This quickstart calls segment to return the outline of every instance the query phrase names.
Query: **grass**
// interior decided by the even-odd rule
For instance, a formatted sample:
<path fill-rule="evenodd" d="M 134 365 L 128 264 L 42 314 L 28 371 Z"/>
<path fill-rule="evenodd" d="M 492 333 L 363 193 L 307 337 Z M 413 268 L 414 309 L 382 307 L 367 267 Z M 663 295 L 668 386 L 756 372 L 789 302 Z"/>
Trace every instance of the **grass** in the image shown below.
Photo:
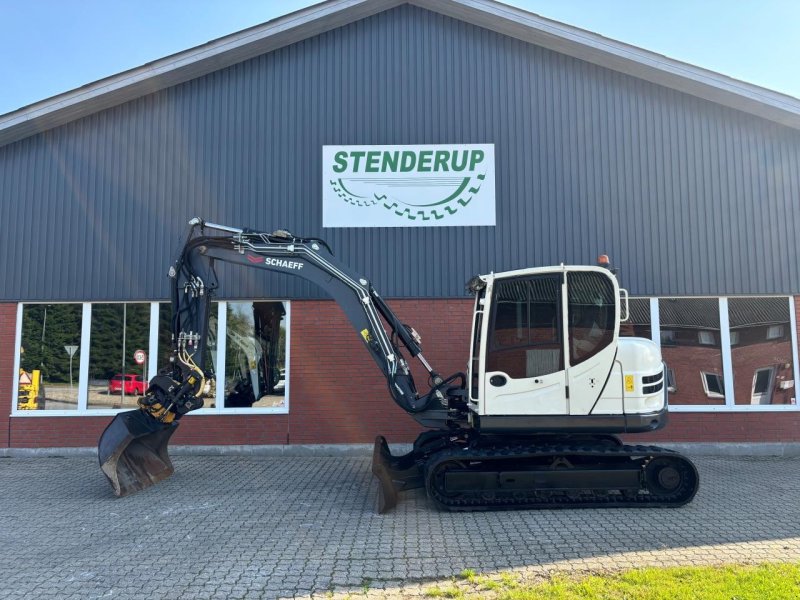
<path fill-rule="evenodd" d="M 491 577 L 479 575 L 469 568 L 462 572 L 459 581 L 453 579 L 447 585 L 432 587 L 425 592 L 429 598 L 478 598 L 491 597 L 500 600 L 754 600 L 776 600 L 800 598 L 800 564 L 784 563 L 755 565 L 731 565 L 716 567 L 643 568 L 609 575 L 597 575 L 581 577 L 556 576 L 542 583 L 524 583 L 509 573 L 503 573 Z"/>

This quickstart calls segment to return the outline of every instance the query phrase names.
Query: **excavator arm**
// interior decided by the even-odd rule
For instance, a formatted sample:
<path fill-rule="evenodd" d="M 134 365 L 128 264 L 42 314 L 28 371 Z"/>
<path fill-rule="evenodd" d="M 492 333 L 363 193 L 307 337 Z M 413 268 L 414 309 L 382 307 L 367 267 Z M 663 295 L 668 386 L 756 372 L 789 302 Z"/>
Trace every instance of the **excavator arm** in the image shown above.
<path fill-rule="evenodd" d="M 465 387 L 465 375 L 457 373 L 445 379 L 435 372 L 422 355 L 419 337 L 412 328 L 402 323 L 364 277 L 355 273 L 336 259 L 325 242 L 317 238 L 300 237 L 283 230 L 270 233 L 206 223 L 197 218 L 190 221 L 188 233 L 177 259 L 169 271 L 172 295 L 172 352 L 170 363 L 151 380 L 145 395 L 139 401 L 140 409 L 118 414 L 104 432 L 98 447 L 100 465 L 118 496 L 126 495 L 168 477 L 174 470 L 168 456 L 167 445 L 182 416 L 203 406 L 202 394 L 208 373 L 206 363 L 210 305 L 218 286 L 215 264 L 219 261 L 297 276 L 321 287 L 339 304 L 386 380 L 391 397 L 400 407 L 426 426 L 442 426 L 461 409 L 450 406 L 452 398 L 459 399 L 458 390 Z M 401 345 L 411 356 L 419 360 L 428 373 L 431 389 L 424 394 L 418 394 L 411 371 L 401 350 Z"/>

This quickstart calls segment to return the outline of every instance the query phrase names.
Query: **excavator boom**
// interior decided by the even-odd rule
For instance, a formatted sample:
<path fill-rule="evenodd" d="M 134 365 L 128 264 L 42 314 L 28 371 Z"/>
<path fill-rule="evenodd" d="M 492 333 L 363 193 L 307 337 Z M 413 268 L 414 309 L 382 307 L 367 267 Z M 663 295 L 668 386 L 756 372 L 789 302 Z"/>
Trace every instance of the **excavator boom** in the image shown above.
<path fill-rule="evenodd" d="M 363 276 L 353 272 L 335 258 L 325 242 L 317 238 L 302 238 L 285 231 L 268 233 L 217 225 L 193 219 L 178 257 L 169 272 L 172 286 L 172 353 L 170 361 L 150 382 L 138 409 L 117 414 L 102 435 L 98 447 L 99 462 L 116 495 L 123 496 L 147 487 L 172 475 L 173 467 L 168 455 L 167 446 L 183 415 L 203 407 L 202 392 L 209 374 L 205 365 L 208 337 L 210 304 L 217 288 L 215 262 L 220 261 L 298 276 L 318 285 L 330 294 L 343 310 L 387 381 L 390 395 L 398 405 L 426 426 L 441 426 L 451 417 L 442 389 L 456 380 L 466 381 L 460 372 L 443 380 L 423 358 L 416 331 L 401 322 Z M 408 364 L 401 351 L 401 346 L 421 362 L 428 372 L 434 387 L 423 396 L 418 393 Z M 390 333 L 384 327 L 384 321 L 389 325 Z M 206 235 L 212 230 L 218 235 Z"/>

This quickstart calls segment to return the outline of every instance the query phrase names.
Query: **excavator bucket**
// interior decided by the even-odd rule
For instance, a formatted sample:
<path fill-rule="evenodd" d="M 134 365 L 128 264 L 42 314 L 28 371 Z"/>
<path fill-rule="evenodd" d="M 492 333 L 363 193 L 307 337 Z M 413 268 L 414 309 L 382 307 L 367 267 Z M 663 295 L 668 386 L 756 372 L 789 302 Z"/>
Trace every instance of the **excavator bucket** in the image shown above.
<path fill-rule="evenodd" d="M 99 441 L 98 454 L 101 469 L 110 482 L 116 496 L 125 496 L 150 486 L 172 475 L 174 469 L 167 452 L 167 448 L 170 438 L 178 426 L 177 422 L 163 423 L 138 409 L 118 414 L 106 428 Z"/>
<path fill-rule="evenodd" d="M 399 456 L 392 456 L 386 440 L 383 436 L 377 436 L 374 444 L 372 466 L 372 472 L 378 481 L 378 489 L 376 509 L 378 514 L 386 513 L 397 505 L 399 491 L 423 487 L 421 468 L 417 465 L 416 454 L 413 450 L 407 454 Z"/>

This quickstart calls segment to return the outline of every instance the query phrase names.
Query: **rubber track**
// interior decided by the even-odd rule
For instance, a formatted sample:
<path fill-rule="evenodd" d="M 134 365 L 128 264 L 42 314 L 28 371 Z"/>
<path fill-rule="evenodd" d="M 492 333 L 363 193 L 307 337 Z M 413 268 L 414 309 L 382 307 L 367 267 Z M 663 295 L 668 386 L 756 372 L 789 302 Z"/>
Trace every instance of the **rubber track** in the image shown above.
<path fill-rule="evenodd" d="M 496 449 L 464 448 L 443 450 L 431 457 L 425 467 L 425 483 L 429 497 L 442 509 L 453 511 L 547 508 L 651 507 L 675 507 L 687 504 L 694 496 L 699 486 L 699 477 L 695 466 L 689 459 L 675 451 L 655 446 L 627 445 L 602 447 L 594 446 L 558 444 L 557 445 L 513 446 Z M 544 489 L 525 491 L 516 490 L 505 492 L 498 490 L 493 493 L 494 497 L 487 497 L 480 492 L 463 492 L 457 497 L 449 496 L 434 487 L 435 478 L 431 476 L 435 469 L 448 461 L 465 462 L 490 460 L 494 462 L 515 461 L 528 458 L 540 458 L 598 457 L 596 464 L 600 465 L 607 459 L 630 458 L 637 471 L 651 461 L 660 458 L 682 461 L 681 471 L 688 477 L 688 485 L 681 485 L 674 493 L 658 494 L 647 491 L 644 485 L 638 491 L 626 494 L 613 490 L 575 490 L 571 492 Z M 496 471 L 507 470 L 502 463 Z"/>

